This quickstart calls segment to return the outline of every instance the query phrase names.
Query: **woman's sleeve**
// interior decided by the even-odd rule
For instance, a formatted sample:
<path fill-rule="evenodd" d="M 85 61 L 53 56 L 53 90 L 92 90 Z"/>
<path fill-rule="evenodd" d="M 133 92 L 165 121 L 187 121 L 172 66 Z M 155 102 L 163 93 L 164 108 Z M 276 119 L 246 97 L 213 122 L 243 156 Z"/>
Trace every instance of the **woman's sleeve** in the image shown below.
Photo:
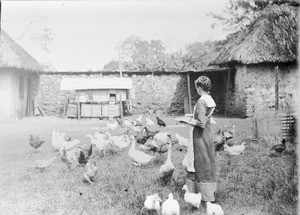
<path fill-rule="evenodd" d="M 198 126 L 202 128 L 204 128 L 206 124 L 208 119 L 207 120 L 206 113 L 206 105 L 204 101 L 200 100 L 197 103 L 195 111 L 196 112 L 195 115 L 195 119 L 197 123 L 196 127 L 197 126 Z"/>

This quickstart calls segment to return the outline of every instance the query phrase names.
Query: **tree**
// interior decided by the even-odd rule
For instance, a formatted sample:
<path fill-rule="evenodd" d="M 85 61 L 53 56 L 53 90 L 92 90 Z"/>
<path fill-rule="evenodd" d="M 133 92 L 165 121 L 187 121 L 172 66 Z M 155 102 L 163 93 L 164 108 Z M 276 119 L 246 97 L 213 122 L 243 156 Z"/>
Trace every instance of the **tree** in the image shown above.
<path fill-rule="evenodd" d="M 24 30 L 20 36 L 15 39 L 15 41 L 26 40 L 33 40 L 38 42 L 42 50 L 49 52 L 48 46 L 50 41 L 51 42 L 54 38 L 54 34 L 52 28 L 48 27 L 46 23 L 46 17 L 44 16 L 40 16 L 36 17 L 28 23 L 24 29 Z"/>
<path fill-rule="evenodd" d="M 111 60 L 109 63 L 105 64 L 102 71 L 119 71 L 119 62 L 115 60 Z"/>
<path fill-rule="evenodd" d="M 135 36 L 130 36 L 123 41 L 117 48 L 119 52 L 121 64 L 123 70 L 138 71 L 153 71 L 162 70 L 164 63 L 164 58 L 165 54 L 164 53 L 165 49 L 160 40 L 155 40 L 147 41 Z"/>
<path fill-rule="evenodd" d="M 221 25 L 224 31 L 230 33 L 234 33 L 239 31 L 243 29 L 253 21 L 265 7 L 271 4 L 275 4 L 279 5 L 284 4 L 288 4 L 296 6 L 299 6 L 299 0 L 229 0 L 229 3 L 225 9 L 223 15 L 212 13 L 212 12 L 207 15 L 212 16 L 216 21 L 212 26 L 212 29 L 218 25 Z"/>

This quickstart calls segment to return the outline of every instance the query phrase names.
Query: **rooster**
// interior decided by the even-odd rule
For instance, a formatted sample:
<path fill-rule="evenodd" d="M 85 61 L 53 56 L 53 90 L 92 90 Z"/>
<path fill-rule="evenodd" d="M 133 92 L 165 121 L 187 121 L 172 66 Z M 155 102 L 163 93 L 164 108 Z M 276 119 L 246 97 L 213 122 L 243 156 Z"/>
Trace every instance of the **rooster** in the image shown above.
<path fill-rule="evenodd" d="M 166 126 L 165 122 L 158 117 L 156 115 L 157 123 L 160 127 L 161 126 L 166 127 Z"/>
<path fill-rule="evenodd" d="M 214 140 L 214 144 L 215 150 L 217 153 L 217 155 L 219 155 L 218 152 L 224 150 L 224 146 L 226 139 L 224 135 L 224 133 L 222 129 L 219 129 L 218 133 L 217 131 L 217 136 L 215 136 Z"/>
<path fill-rule="evenodd" d="M 44 143 L 46 142 L 44 140 L 40 140 L 38 136 L 35 136 L 31 134 L 29 140 L 30 147 L 31 146 L 37 151 L 38 148 Z"/>
<path fill-rule="evenodd" d="M 84 150 L 81 150 L 78 158 L 78 162 L 79 164 L 83 164 L 85 165 L 88 161 L 90 158 L 92 154 L 93 149 L 92 144 L 91 145 L 87 153 L 86 154 L 82 151 Z"/>

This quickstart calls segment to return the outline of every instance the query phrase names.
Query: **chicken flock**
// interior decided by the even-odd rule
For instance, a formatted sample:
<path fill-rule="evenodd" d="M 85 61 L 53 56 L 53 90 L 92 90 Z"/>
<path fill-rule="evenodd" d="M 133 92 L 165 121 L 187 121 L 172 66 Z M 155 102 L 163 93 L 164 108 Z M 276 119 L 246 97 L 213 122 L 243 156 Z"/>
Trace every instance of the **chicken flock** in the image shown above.
<path fill-rule="evenodd" d="M 67 166 L 66 175 L 73 169 L 75 164 L 78 166 L 83 166 L 83 177 L 85 182 L 93 184 L 96 180 L 98 170 L 96 160 L 97 156 L 95 151 L 100 152 L 104 157 L 109 150 L 122 150 L 126 149 L 128 156 L 134 165 L 139 167 L 144 166 L 152 162 L 157 156 L 161 156 L 163 153 L 167 153 L 165 163 L 158 168 L 159 180 L 166 184 L 171 182 L 175 167 L 172 162 L 172 148 L 176 143 L 186 148 L 188 144 L 188 139 L 177 133 L 170 132 L 152 131 L 150 127 L 156 125 L 150 118 L 146 118 L 146 127 L 142 122 L 142 115 L 133 120 L 128 118 L 126 119 L 118 119 L 114 122 L 106 122 L 107 131 L 95 131 L 94 134 L 87 134 L 86 136 L 90 141 L 86 148 L 79 146 L 80 140 L 65 137 L 66 133 L 57 131 L 53 128 L 51 132 L 51 142 L 54 151 L 59 152 L 49 160 L 39 160 L 30 155 L 35 164 L 35 168 L 43 171 L 50 167 L 57 157 Z M 229 129 L 226 125 L 223 129 L 219 129 L 214 136 L 214 146 L 218 157 L 221 150 L 233 156 L 243 154 L 246 147 L 247 143 L 243 141 L 239 146 L 232 140 L 235 135 L 236 125 Z M 144 204 L 144 209 L 148 211 L 154 211 L 163 215 L 180 214 L 180 206 L 171 192 L 168 198 L 163 202 L 156 192 L 154 195 L 147 195 Z M 184 201 L 192 207 L 199 208 L 202 200 L 202 193 L 190 193 L 186 184 L 182 189 L 184 192 Z M 223 215 L 224 213 L 220 205 L 206 201 L 207 214 Z M 30 146 L 34 148 L 36 152 L 46 141 L 40 140 L 38 136 L 30 135 L 29 142 Z M 285 140 L 282 144 L 272 147 L 272 156 L 277 156 L 285 150 Z M 114 135 L 110 132 L 118 128 L 123 128 L 123 134 L 119 136 Z M 165 122 L 156 115 L 157 125 L 160 127 L 166 127 Z"/>

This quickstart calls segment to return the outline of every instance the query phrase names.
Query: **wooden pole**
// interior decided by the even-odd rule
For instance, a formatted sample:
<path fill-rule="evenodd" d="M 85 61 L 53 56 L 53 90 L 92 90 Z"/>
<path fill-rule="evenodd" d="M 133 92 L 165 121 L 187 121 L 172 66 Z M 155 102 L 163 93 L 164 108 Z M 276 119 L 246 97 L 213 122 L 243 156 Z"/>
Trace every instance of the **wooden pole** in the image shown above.
<path fill-rule="evenodd" d="M 278 64 L 275 68 L 275 110 L 278 110 L 279 108 L 279 71 Z"/>
<path fill-rule="evenodd" d="M 228 106 L 229 100 L 228 102 L 229 94 L 229 89 L 230 81 L 230 77 L 231 73 L 230 75 L 230 70 L 227 71 L 226 85 L 225 100 L 225 112 L 224 114 L 226 118 L 228 111 Z"/>
<path fill-rule="evenodd" d="M 66 118 L 66 115 L 67 103 L 66 91 L 65 90 L 64 96 L 64 100 L 63 113 L 63 118 Z"/>
<path fill-rule="evenodd" d="M 189 112 L 191 115 L 192 111 L 191 96 L 190 81 L 190 75 L 191 74 L 187 73 L 187 81 L 188 95 Z"/>
<path fill-rule="evenodd" d="M 81 118 L 81 114 L 80 109 L 81 109 L 80 106 L 80 102 L 77 102 L 77 118 L 80 119 Z"/>

